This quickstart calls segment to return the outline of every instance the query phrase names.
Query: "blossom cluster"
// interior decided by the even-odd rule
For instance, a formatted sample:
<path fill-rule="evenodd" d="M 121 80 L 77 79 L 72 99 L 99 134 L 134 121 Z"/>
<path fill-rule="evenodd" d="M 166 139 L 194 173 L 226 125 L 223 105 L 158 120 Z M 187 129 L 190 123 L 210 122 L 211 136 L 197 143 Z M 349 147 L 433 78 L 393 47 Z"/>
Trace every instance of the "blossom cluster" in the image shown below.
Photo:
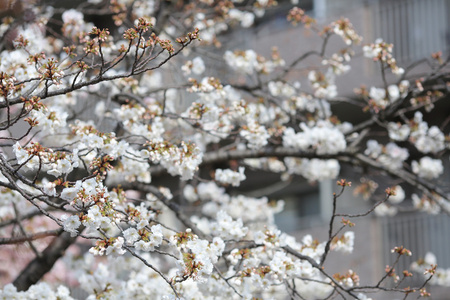
<path fill-rule="evenodd" d="M 9 284 L 5 286 L 0 291 L 0 298 L 3 299 L 52 299 L 71 300 L 75 299 L 70 296 L 70 290 L 64 286 L 60 286 L 54 291 L 51 286 L 44 282 L 31 286 L 27 291 L 17 291 L 17 288 L 13 284 Z"/>
<path fill-rule="evenodd" d="M 243 181 L 247 178 L 244 174 L 245 169 L 244 167 L 240 167 L 238 172 L 233 171 L 229 169 L 223 170 L 218 168 L 215 172 L 215 180 L 220 182 L 223 183 L 230 184 L 233 186 L 239 186 L 241 181 Z"/>
<path fill-rule="evenodd" d="M 429 180 L 439 177 L 443 172 L 443 165 L 441 160 L 439 159 L 434 159 L 430 157 L 426 156 L 420 159 L 419 162 L 415 161 L 413 161 L 411 165 L 412 167 L 413 172 L 419 176 Z"/>
<path fill-rule="evenodd" d="M 23 148 L 18 141 L 13 145 L 13 151 L 18 163 L 19 164 L 29 170 L 35 170 L 39 168 L 45 171 L 50 175 L 57 177 L 61 176 L 63 174 L 67 174 L 71 172 L 79 166 L 78 150 L 74 150 L 73 153 L 55 152 L 51 149 L 48 149 L 37 143 L 33 143 Z"/>
<path fill-rule="evenodd" d="M 180 146 L 172 145 L 165 143 L 152 142 L 148 148 L 141 151 L 141 156 L 144 158 L 148 158 L 154 162 L 158 162 L 172 175 L 180 175 L 182 180 L 191 179 L 198 168 L 198 166 L 201 162 L 202 158 L 202 153 L 199 148 L 192 144 L 187 144 L 182 142 Z"/>
<path fill-rule="evenodd" d="M 190 202 L 195 202 L 199 201 L 203 204 L 202 213 L 207 216 L 213 218 L 217 217 L 217 211 L 223 211 L 234 219 L 240 219 L 244 222 L 248 223 L 251 228 L 258 228 L 263 224 L 274 224 L 274 215 L 282 211 L 284 206 L 284 200 L 278 200 L 276 203 L 272 202 L 266 197 L 257 198 L 240 195 L 230 196 L 225 192 L 225 188 L 217 186 L 214 182 L 199 183 L 195 188 L 191 185 L 186 185 L 183 194 L 186 200 Z M 211 222 L 205 218 L 199 218 L 193 215 L 192 219 L 203 232 L 211 234 Z M 246 213 L 251 210 L 252 214 Z"/>
<path fill-rule="evenodd" d="M 288 128 L 284 131 L 283 140 L 283 145 L 286 147 L 292 147 L 299 150 L 305 151 L 312 149 L 318 154 L 336 154 L 345 150 L 346 146 L 345 137 L 341 131 L 328 122 L 319 121 L 314 127 L 310 128 L 305 123 L 301 123 L 300 128 L 304 131 L 296 133 L 293 128 Z"/>
<path fill-rule="evenodd" d="M 224 58 L 227 64 L 233 69 L 248 75 L 251 75 L 257 73 L 269 73 L 273 71 L 276 67 L 282 66 L 285 64 L 284 60 L 268 60 L 251 49 L 243 51 L 239 50 L 233 52 L 231 51 L 225 51 Z"/>
<path fill-rule="evenodd" d="M 368 140 L 367 143 L 367 147 L 364 153 L 370 157 L 375 159 L 381 164 L 386 167 L 390 169 L 396 169 L 401 168 L 404 161 L 409 157 L 409 153 L 406 148 L 402 148 L 391 142 L 384 146 L 379 144 L 376 140 Z"/>
<path fill-rule="evenodd" d="M 285 163 L 289 174 L 297 174 L 302 176 L 311 182 L 323 180 L 328 179 L 335 179 L 339 174 L 340 170 L 340 166 L 339 162 L 335 159 L 308 159 L 286 158 Z"/>
<path fill-rule="evenodd" d="M 371 58 L 375 61 L 380 61 L 386 63 L 391 69 L 394 74 L 400 75 L 404 73 L 404 69 L 397 66 L 397 63 L 395 59 L 392 55 L 392 51 L 393 45 L 385 42 L 381 39 L 377 39 L 374 44 L 365 45 L 363 48 L 365 58 L 366 57 Z"/>
<path fill-rule="evenodd" d="M 314 96 L 317 98 L 331 99 L 337 96 L 337 87 L 335 84 L 335 76 L 331 67 L 325 74 L 319 71 L 311 71 L 308 76 L 308 78 L 314 90 Z"/>
<path fill-rule="evenodd" d="M 361 42 L 362 38 L 362 37 L 358 35 L 349 20 L 345 18 L 340 19 L 340 20 L 333 22 L 330 26 L 335 34 L 336 34 L 342 38 L 347 45 L 355 44 L 359 44 Z"/>
<path fill-rule="evenodd" d="M 205 70 L 205 65 L 203 59 L 200 57 L 195 57 L 192 61 L 190 60 L 185 63 L 186 64 L 182 66 L 182 71 L 183 71 L 185 75 L 189 75 L 192 73 L 196 74 L 197 75 L 201 75 Z"/>
<path fill-rule="evenodd" d="M 435 275 L 430 278 L 430 283 L 435 285 L 439 285 L 447 287 L 450 286 L 450 269 L 440 268 L 441 267 L 436 268 L 437 264 L 437 259 L 435 255 L 431 252 L 427 252 L 423 258 L 416 261 L 411 264 L 411 269 L 425 277 L 432 273 Z"/>
<path fill-rule="evenodd" d="M 371 87 L 369 91 L 369 98 L 370 96 L 369 104 L 377 111 L 380 109 L 385 109 L 389 105 L 394 103 L 406 95 L 409 85 L 409 81 L 401 81 L 399 85 L 393 84 L 388 86 L 387 89 L 381 88 Z"/>
<path fill-rule="evenodd" d="M 434 154 L 445 149 L 446 145 L 444 133 L 436 126 L 429 127 L 428 123 L 423 120 L 423 115 L 419 110 L 414 114 L 414 118 L 410 122 L 411 131 L 410 138 L 418 150 L 425 154 L 430 153 Z"/>

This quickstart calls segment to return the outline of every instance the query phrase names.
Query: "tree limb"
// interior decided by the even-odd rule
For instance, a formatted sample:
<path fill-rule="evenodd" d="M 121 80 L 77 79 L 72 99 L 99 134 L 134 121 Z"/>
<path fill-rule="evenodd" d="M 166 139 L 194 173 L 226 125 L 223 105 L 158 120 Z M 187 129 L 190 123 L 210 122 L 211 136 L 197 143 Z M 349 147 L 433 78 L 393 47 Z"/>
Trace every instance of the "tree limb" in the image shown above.
<path fill-rule="evenodd" d="M 24 291 L 28 289 L 31 285 L 36 284 L 44 275 L 50 271 L 57 260 L 61 258 L 64 254 L 68 247 L 74 243 L 77 237 L 71 237 L 69 232 L 65 232 L 60 228 L 60 235 L 55 238 L 47 247 L 42 253 L 41 257 L 37 257 L 28 264 L 22 271 L 18 277 L 14 280 L 13 285 L 20 291 Z"/>

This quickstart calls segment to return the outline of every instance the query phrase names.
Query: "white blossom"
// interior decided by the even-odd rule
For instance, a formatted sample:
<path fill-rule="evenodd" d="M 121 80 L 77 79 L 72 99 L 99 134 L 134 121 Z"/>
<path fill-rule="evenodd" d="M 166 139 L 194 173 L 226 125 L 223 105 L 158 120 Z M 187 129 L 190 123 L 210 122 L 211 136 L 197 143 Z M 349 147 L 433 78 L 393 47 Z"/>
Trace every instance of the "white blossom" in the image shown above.
<path fill-rule="evenodd" d="M 288 169 L 289 173 L 301 175 L 309 181 L 313 182 L 318 180 L 333 179 L 337 177 L 340 170 L 340 166 L 338 161 L 334 159 L 323 160 L 321 159 L 297 159 L 287 157 L 289 158 L 285 158 L 285 163 Z"/>
<path fill-rule="evenodd" d="M 393 187 L 393 191 L 395 192 L 395 195 L 393 195 L 389 196 L 388 201 L 394 204 L 397 204 L 401 202 L 405 199 L 405 192 L 401 186 L 399 185 L 397 185 Z"/>
<path fill-rule="evenodd" d="M 346 231 L 344 235 L 331 244 L 331 249 L 335 251 L 340 251 L 344 253 L 351 253 L 353 252 L 354 242 L 355 235 L 353 231 Z"/>
<path fill-rule="evenodd" d="M 225 240 L 233 239 L 238 240 L 243 237 L 247 234 L 248 228 L 243 226 L 243 223 L 241 219 L 237 219 L 235 222 L 225 211 L 219 211 L 217 214 L 217 222 L 211 223 L 211 229 L 212 233 L 220 237 Z"/>
<path fill-rule="evenodd" d="M 260 125 L 255 122 L 251 122 L 246 129 L 240 131 L 240 135 L 247 140 L 249 144 L 248 143 L 249 148 L 254 149 L 258 149 L 264 146 L 268 143 L 267 140 L 270 136 L 267 131 L 265 127 Z"/>
<path fill-rule="evenodd" d="M 406 141 L 410 133 L 410 129 L 408 125 L 407 124 L 403 124 L 403 125 L 399 123 L 389 122 L 388 124 L 388 128 L 389 136 L 392 140 L 399 141 Z"/>
<path fill-rule="evenodd" d="M 415 161 L 412 162 L 411 166 L 414 173 L 423 178 L 431 180 L 432 179 L 436 178 L 443 173 L 444 170 L 442 162 L 440 159 L 434 159 L 430 157 L 426 156 L 420 159 L 419 162 Z"/>
<path fill-rule="evenodd" d="M 78 230 L 77 229 L 79 228 L 81 224 L 79 216 L 75 215 L 70 216 L 64 215 L 60 218 L 63 222 L 64 229 L 67 233 L 68 231 L 72 237 L 76 236 L 78 234 Z"/>
<path fill-rule="evenodd" d="M 121 237 L 117 237 L 119 238 L 116 238 L 113 244 L 108 246 L 106 249 L 106 255 L 111 255 L 118 256 L 122 255 L 126 252 L 125 249 L 122 248 L 124 241 L 125 240 Z"/>
<path fill-rule="evenodd" d="M 123 235 L 127 243 L 128 244 L 132 244 L 137 241 L 140 237 L 139 233 L 138 232 L 135 228 L 131 227 L 127 229 L 123 232 Z"/>
<path fill-rule="evenodd" d="M 305 123 L 301 123 L 300 126 L 303 131 L 296 134 L 292 128 L 287 128 L 284 133 L 283 138 L 283 145 L 286 147 L 291 147 L 305 151 L 311 148 L 315 150 L 317 154 L 335 154 L 345 150 L 346 146 L 345 138 L 342 132 L 327 122 L 318 122 L 318 124 L 312 128 L 308 127 Z"/>
<path fill-rule="evenodd" d="M 215 180 L 216 180 L 222 183 L 230 184 L 233 186 L 239 186 L 241 181 L 245 180 L 247 178 L 244 174 L 245 169 L 244 167 L 240 167 L 238 172 L 233 171 L 229 169 L 221 170 L 223 169 L 217 169 L 215 172 Z"/>
<path fill-rule="evenodd" d="M 376 207 L 374 211 L 376 215 L 381 217 L 386 216 L 393 216 L 397 214 L 397 208 L 394 206 L 390 206 L 384 203 L 381 203 Z"/>

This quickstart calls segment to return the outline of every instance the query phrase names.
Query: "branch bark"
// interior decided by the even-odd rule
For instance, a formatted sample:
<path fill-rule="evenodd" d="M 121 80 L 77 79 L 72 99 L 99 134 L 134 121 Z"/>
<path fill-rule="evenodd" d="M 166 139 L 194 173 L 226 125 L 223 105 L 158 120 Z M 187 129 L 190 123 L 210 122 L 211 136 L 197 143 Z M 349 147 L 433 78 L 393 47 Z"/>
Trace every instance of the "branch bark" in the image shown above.
<path fill-rule="evenodd" d="M 71 237 L 69 233 L 65 232 L 61 229 L 59 234 L 47 247 L 44 251 L 27 265 L 22 271 L 18 277 L 14 280 L 13 284 L 19 291 L 23 291 L 27 290 L 32 285 L 37 283 L 44 275 L 50 271 L 57 260 L 61 258 L 64 254 L 68 247 L 74 243 L 77 237 Z"/>

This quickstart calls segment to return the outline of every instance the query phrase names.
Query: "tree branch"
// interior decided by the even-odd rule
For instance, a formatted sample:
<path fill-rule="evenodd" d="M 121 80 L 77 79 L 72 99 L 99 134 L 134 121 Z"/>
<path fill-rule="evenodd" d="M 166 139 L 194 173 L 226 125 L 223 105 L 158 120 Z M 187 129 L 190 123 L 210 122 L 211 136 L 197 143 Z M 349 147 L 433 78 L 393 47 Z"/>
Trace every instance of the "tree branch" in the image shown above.
<path fill-rule="evenodd" d="M 28 264 L 22 271 L 18 277 L 14 280 L 13 284 L 19 291 L 23 291 L 27 290 L 32 285 L 37 283 L 44 275 L 50 271 L 57 260 L 61 258 L 64 254 L 68 247 L 74 243 L 77 237 L 71 237 L 69 233 L 64 231 L 60 228 L 60 235 L 55 238 L 47 247 L 42 253 L 41 257 L 37 257 Z"/>

